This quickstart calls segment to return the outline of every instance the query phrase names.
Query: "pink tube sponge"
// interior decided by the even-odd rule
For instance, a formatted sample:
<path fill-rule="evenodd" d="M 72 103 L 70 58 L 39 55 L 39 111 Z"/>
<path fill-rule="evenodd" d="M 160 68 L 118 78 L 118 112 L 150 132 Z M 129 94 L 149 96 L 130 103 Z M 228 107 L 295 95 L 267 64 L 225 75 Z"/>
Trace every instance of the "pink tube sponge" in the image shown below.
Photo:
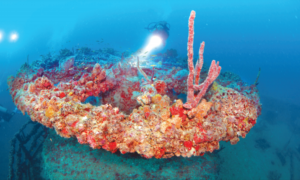
<path fill-rule="evenodd" d="M 194 31 L 194 27 L 195 11 L 192 11 L 190 15 L 189 21 L 189 25 L 188 46 L 188 63 L 189 73 L 187 83 L 187 101 L 184 105 L 185 109 L 190 109 L 195 108 L 205 94 L 208 88 L 212 83 L 219 75 L 221 70 L 221 67 L 219 66 L 219 62 L 216 63 L 214 59 L 212 62 L 209 71 L 208 76 L 204 82 L 200 85 L 198 85 L 199 83 L 200 78 L 199 78 L 203 63 L 203 54 L 205 42 L 202 42 L 199 51 L 199 59 L 196 64 L 196 74 L 194 73 L 193 56 L 193 49 Z M 199 91 L 195 98 L 194 92 L 195 90 Z M 194 76 L 195 78 L 195 86 L 194 83 Z"/>

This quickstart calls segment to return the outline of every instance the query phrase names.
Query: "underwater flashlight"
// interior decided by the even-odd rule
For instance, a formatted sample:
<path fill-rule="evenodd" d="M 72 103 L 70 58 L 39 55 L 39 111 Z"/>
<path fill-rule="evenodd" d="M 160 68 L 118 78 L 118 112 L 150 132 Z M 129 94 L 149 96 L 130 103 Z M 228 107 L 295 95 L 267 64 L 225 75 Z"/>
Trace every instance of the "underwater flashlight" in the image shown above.
<path fill-rule="evenodd" d="M 3 34 L 1 30 L 0 32 L 0 42 L 1 42 L 3 38 Z"/>
<path fill-rule="evenodd" d="M 152 36 L 149 43 L 149 46 L 154 48 L 160 46 L 162 43 L 162 39 L 158 36 L 154 35 L 156 36 Z"/>
<path fill-rule="evenodd" d="M 10 36 L 10 40 L 12 41 L 16 41 L 18 38 L 18 34 L 16 33 L 12 33 Z"/>
<path fill-rule="evenodd" d="M 155 48 L 160 46 L 162 43 L 162 38 L 156 35 L 155 35 L 151 36 L 151 37 L 148 44 L 145 49 L 146 51 L 150 51 Z"/>
<path fill-rule="evenodd" d="M 146 57 L 148 56 L 153 49 L 160 46 L 161 44 L 162 46 L 162 38 L 160 36 L 156 35 L 152 35 L 150 38 L 148 43 L 146 47 L 140 52 L 138 56 L 140 56 L 143 58 L 140 59 L 140 63 L 141 62 L 145 61 L 143 57 Z"/>
<path fill-rule="evenodd" d="M 163 40 L 160 36 L 156 35 L 151 35 L 149 39 L 147 44 L 145 48 L 144 47 L 141 51 L 137 52 L 137 54 L 135 55 L 139 56 L 140 67 L 144 67 L 143 63 L 147 61 L 149 61 L 145 58 L 148 57 L 152 50 L 162 45 L 163 44 Z M 136 62 L 135 61 L 137 60 L 133 59 L 132 59 L 130 63 L 131 65 L 136 66 Z"/>

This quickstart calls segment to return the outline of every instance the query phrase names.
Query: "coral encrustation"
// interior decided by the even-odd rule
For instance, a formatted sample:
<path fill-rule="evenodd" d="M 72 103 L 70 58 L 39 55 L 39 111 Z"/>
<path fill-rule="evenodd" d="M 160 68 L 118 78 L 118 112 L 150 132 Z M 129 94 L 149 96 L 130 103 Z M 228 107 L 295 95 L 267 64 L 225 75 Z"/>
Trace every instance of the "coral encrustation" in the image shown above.
<path fill-rule="evenodd" d="M 60 136 L 68 138 L 76 136 L 79 143 L 88 144 L 93 148 L 102 148 L 115 153 L 118 149 L 122 154 L 136 152 L 146 158 L 169 158 L 173 156 L 180 156 L 187 157 L 203 155 L 207 151 L 212 152 L 219 148 L 219 141 L 229 141 L 235 145 L 239 140 L 239 136 L 245 137 L 254 125 L 261 111 L 258 93 L 255 87 L 250 86 L 251 92 L 244 92 L 222 86 L 214 81 L 220 73 L 220 66 L 213 61 L 207 78 L 202 85 L 198 85 L 203 58 L 204 42 L 200 49 L 200 61 L 196 66 L 196 75 L 194 75 L 192 64 L 192 54 L 189 58 L 189 70 L 188 83 L 184 78 L 174 79 L 176 73 L 180 71 L 175 69 L 166 72 L 158 69 L 155 73 L 159 79 L 150 84 L 141 87 L 140 83 L 137 79 L 138 69 L 122 63 L 107 69 L 103 68 L 97 63 L 92 67 L 86 68 L 74 67 L 74 58 L 69 60 L 58 70 L 28 70 L 24 73 L 19 73 L 17 77 L 8 77 L 8 83 L 9 89 L 15 104 L 23 113 L 27 112 L 31 119 L 40 123 L 50 128 L 54 128 Z M 83 103 L 89 96 L 102 96 L 102 105 L 98 106 Z M 172 90 L 178 93 L 188 93 L 188 100 L 185 105 L 180 99 L 175 99 Z M 144 69 L 146 77 L 152 69 Z M 196 16 L 192 10 L 190 21 Z M 189 46 L 193 45 L 189 37 Z M 192 83 L 195 76 L 195 84 Z"/>

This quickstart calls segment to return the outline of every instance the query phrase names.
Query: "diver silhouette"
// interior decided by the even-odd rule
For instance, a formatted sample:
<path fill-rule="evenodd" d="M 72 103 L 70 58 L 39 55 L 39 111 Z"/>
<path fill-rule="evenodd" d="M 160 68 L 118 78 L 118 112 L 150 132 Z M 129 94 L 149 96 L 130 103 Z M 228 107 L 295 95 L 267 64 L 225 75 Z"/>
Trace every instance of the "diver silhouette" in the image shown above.
<path fill-rule="evenodd" d="M 153 22 L 149 24 L 148 25 L 145 29 L 147 29 L 152 35 L 156 35 L 162 38 L 163 43 L 165 46 L 166 41 L 169 36 L 170 24 L 165 21 L 160 21 L 158 22 Z"/>

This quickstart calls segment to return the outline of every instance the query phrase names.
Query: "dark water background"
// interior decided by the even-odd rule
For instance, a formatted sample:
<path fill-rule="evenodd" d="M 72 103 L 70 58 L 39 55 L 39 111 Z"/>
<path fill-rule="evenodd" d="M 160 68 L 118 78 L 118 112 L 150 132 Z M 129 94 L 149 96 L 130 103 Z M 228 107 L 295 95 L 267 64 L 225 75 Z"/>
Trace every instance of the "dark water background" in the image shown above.
<path fill-rule="evenodd" d="M 74 1 L 8 1 L 0 0 L 0 32 L 4 33 L 0 45 L 0 103 L 12 111 L 15 107 L 7 90 L 6 80 L 7 76 L 15 74 L 20 67 L 26 60 L 28 54 L 30 62 L 51 51 L 58 51 L 62 48 L 71 48 L 77 46 L 88 46 L 95 49 L 110 47 L 120 51 L 134 51 L 144 46 L 149 34 L 144 28 L 151 22 L 155 22 L 163 20 L 171 24 L 170 36 L 162 52 L 170 48 L 176 49 L 181 57 L 185 57 L 187 52 L 188 18 L 191 10 L 196 10 L 194 50 L 198 50 L 201 40 L 206 42 L 204 61 L 209 64 L 212 59 L 219 60 L 223 71 L 231 71 L 241 76 L 244 81 L 250 83 L 254 82 L 259 68 L 262 69 L 258 87 L 262 98 L 262 105 L 277 102 L 281 106 L 270 106 L 268 111 L 273 112 L 273 116 L 271 120 L 276 118 L 284 124 L 288 126 L 296 121 L 300 121 L 300 114 L 292 109 L 289 116 L 281 115 L 281 107 L 300 106 L 300 0 L 287 0 L 217 1 L 162 1 Z M 0 179 L 6 179 L 8 167 L 9 140 L 18 129 L 27 120 L 21 115 L 16 115 L 11 122 L 0 124 L 0 141 L 1 145 L 0 152 Z M 17 41 L 9 42 L 9 36 L 11 32 L 16 32 L 19 37 Z M 100 46 L 95 42 L 103 38 L 104 42 Z M 263 116 L 266 120 L 269 116 L 263 110 Z"/>

